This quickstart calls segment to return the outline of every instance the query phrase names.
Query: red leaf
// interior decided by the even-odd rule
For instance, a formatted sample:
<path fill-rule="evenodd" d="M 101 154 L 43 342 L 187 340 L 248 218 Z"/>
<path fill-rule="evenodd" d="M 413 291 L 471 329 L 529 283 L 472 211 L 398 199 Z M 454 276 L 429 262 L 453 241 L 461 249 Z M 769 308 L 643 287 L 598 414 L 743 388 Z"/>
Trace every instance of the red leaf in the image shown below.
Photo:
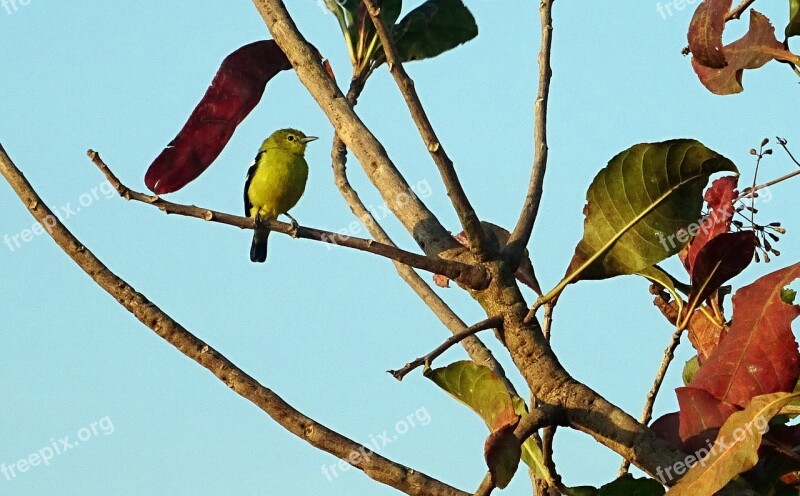
<path fill-rule="evenodd" d="M 499 414 L 496 420 L 496 424 L 485 442 L 484 449 L 485 458 L 493 481 L 498 488 L 503 489 L 508 485 L 517 469 L 522 454 L 520 439 L 513 433 L 521 417 L 514 412 L 513 406 L 510 402 L 507 409 Z"/>
<path fill-rule="evenodd" d="M 697 352 L 700 364 L 704 363 L 717 347 L 727 332 L 725 328 L 721 328 L 715 325 L 702 311 L 698 310 L 693 313 L 688 326 L 688 336 L 691 343 Z M 711 311 L 707 306 L 709 312 Z"/>
<path fill-rule="evenodd" d="M 742 74 L 745 69 L 757 69 L 774 59 L 796 64 L 800 63 L 800 57 L 789 52 L 775 36 L 775 30 L 767 17 L 754 10 L 750 10 L 750 26 L 749 31 L 743 38 L 725 46 L 723 50 L 728 62 L 727 66 L 708 65 L 702 58 L 695 56 L 692 60 L 693 67 L 703 85 L 713 93 L 721 95 L 735 94 L 743 91 L 742 80 Z"/>
<path fill-rule="evenodd" d="M 731 327 L 725 338 L 699 370 L 691 384 L 695 388 L 704 389 L 719 400 L 745 407 L 754 396 L 778 392 L 789 392 L 793 390 L 800 375 L 800 355 L 797 344 L 791 329 L 791 323 L 800 313 L 800 306 L 787 304 L 780 299 L 780 291 L 800 276 L 800 262 L 765 276 L 748 286 L 742 288 L 733 296 L 733 315 Z"/>
<path fill-rule="evenodd" d="M 662 416 L 651 423 L 650 428 L 656 435 L 664 440 L 677 449 L 682 449 L 683 445 L 679 432 L 680 420 L 680 414 L 677 412 L 673 412 Z"/>
<path fill-rule="evenodd" d="M 699 231 L 685 250 L 680 253 L 680 257 L 689 274 L 692 274 L 692 268 L 698 253 L 708 241 L 720 234 L 729 232 L 731 222 L 734 212 L 734 202 L 738 196 L 737 186 L 738 182 L 738 176 L 725 176 L 715 180 L 705 193 L 704 198 L 710 208 L 710 213 L 699 225 Z"/>
<path fill-rule="evenodd" d="M 727 418 L 738 410 L 735 406 L 721 401 L 715 398 L 706 391 L 695 387 L 693 381 L 690 387 L 683 387 L 676 389 L 680 410 L 680 437 L 687 452 L 696 453 L 699 449 L 706 448 L 715 440 L 719 429 L 724 423 Z"/>
<path fill-rule="evenodd" d="M 704 0 L 698 7 L 695 12 L 688 31 L 689 48 L 694 57 L 704 66 L 716 68 L 724 68 L 727 64 L 722 44 L 722 36 L 725 24 L 725 17 L 732 5 L 732 0 Z"/>
<path fill-rule="evenodd" d="M 231 137 L 239 123 L 246 117 L 261 99 L 267 82 L 279 72 L 291 68 L 289 60 L 273 40 L 253 42 L 240 48 L 225 58 L 207 91 L 176 138 L 166 147 L 150 166 L 145 176 L 145 185 L 157 195 L 176 191 L 198 177 L 218 156 Z"/>
<path fill-rule="evenodd" d="M 700 250 L 695 261 L 691 275 L 692 283 L 692 289 L 689 298 L 689 309 L 693 310 L 726 282 L 742 272 L 753 260 L 756 244 L 755 234 L 750 229 L 733 233 L 723 233 L 713 238 Z"/>

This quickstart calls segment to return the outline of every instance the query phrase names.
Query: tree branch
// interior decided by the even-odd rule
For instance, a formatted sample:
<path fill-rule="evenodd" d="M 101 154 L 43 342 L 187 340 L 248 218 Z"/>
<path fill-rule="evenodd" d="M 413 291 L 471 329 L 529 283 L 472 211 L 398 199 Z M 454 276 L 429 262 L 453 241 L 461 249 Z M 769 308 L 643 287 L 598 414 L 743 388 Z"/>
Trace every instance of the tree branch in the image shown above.
<path fill-rule="evenodd" d="M 758 185 L 754 188 L 749 187 L 744 189 L 740 195 L 735 199 L 739 200 L 752 196 L 752 194 L 758 191 L 769 187 L 792 178 L 800 175 L 800 169 L 799 169 L 780 177 L 762 184 Z"/>
<path fill-rule="evenodd" d="M 188 357 L 211 372 L 235 392 L 258 407 L 284 428 L 313 446 L 334 455 L 366 473 L 369 477 L 410 495 L 428 495 L 467 496 L 467 494 L 417 471 L 391 461 L 315 421 L 296 410 L 279 396 L 240 369 L 228 359 L 195 336 L 111 271 L 62 224 L 37 194 L 0 145 L 0 172 L 36 220 L 40 222 L 63 251 L 100 286 L 141 322 Z"/>
<path fill-rule="evenodd" d="M 299 78 L 331 122 L 336 132 L 359 161 L 368 177 L 378 190 L 389 208 L 412 235 L 425 254 L 455 257 L 466 251 L 441 224 L 418 197 L 409 194 L 411 188 L 392 162 L 381 144 L 358 117 L 336 84 L 320 63 L 317 53 L 297 29 L 281 0 L 252 0 L 276 42 L 287 56 Z"/>
<path fill-rule="evenodd" d="M 375 27 L 386 57 L 388 67 L 400 90 L 426 147 L 438 168 L 452 203 L 459 217 L 461 225 L 470 243 L 470 248 L 482 262 L 495 254 L 489 253 L 490 247 L 477 215 L 468 198 L 459 180 L 452 162 L 438 138 L 418 96 L 414 83 L 405 70 L 389 32 L 380 15 L 380 9 L 374 0 L 364 0 L 365 5 Z"/>
<path fill-rule="evenodd" d="M 358 194 L 350 183 L 347 174 L 347 148 L 339 137 L 335 134 L 331 154 L 334 179 L 338 189 L 353 213 L 365 226 L 375 240 L 385 244 L 395 246 L 392 240 L 364 204 Z M 412 267 L 393 261 L 398 274 L 451 332 L 455 335 L 468 327 L 450 307 Z M 476 335 L 462 340 L 461 344 L 474 362 L 486 366 L 505 382 L 507 388 L 511 393 L 518 395 L 501 364 L 493 355 L 490 349 L 485 346 Z M 348 101 L 355 106 L 367 79 L 366 75 L 352 81 L 347 96 Z"/>
<path fill-rule="evenodd" d="M 444 274 L 451 273 L 469 287 L 480 288 L 488 285 L 488 279 L 484 269 L 458 262 L 420 255 L 371 240 L 341 235 L 337 233 L 301 226 L 295 232 L 289 224 L 276 221 L 262 221 L 270 230 L 297 237 L 347 247 L 374 254 L 425 270 Z M 132 190 L 123 184 L 102 160 L 97 152 L 89 150 L 88 154 L 93 163 L 98 167 L 121 196 L 127 200 L 132 200 L 155 206 L 166 213 L 181 215 L 234 226 L 245 229 L 254 229 L 256 219 L 232 215 L 195 206 L 174 203 L 161 198 Z"/>
<path fill-rule="evenodd" d="M 470 337 L 481 331 L 494 328 L 500 328 L 503 323 L 502 317 L 493 317 L 480 322 L 450 337 L 431 352 L 408 363 L 400 369 L 387 371 L 400 382 L 410 372 L 422 365 L 429 366 L 429 364 L 455 344 L 468 337 Z"/>
<path fill-rule="evenodd" d="M 676 329 L 668 346 L 665 350 L 659 369 L 655 377 L 653 385 L 647 395 L 640 420 L 643 425 L 648 425 L 652 419 L 652 414 L 655 402 L 669 367 L 674 357 L 675 352 L 680 343 L 683 332 L 682 328 Z M 621 476 L 628 472 L 630 462 L 624 458 L 617 475 Z"/>
<path fill-rule="evenodd" d="M 589 434 L 603 444 L 621 454 L 654 477 L 658 468 L 674 464 L 686 457 L 626 413 L 583 384 L 572 378 L 561 365 L 546 341 L 535 318 L 529 324 L 524 322 L 526 305 L 505 263 L 487 263 L 491 281 L 486 289 L 470 292 L 490 317 L 500 315 L 504 316 L 504 337 L 512 358 L 534 394 L 544 402 L 561 406 L 566 410 L 571 426 Z M 335 130 L 361 163 L 368 177 L 378 189 L 390 208 L 414 238 L 426 254 L 438 254 L 449 259 L 464 257 L 468 250 L 462 248 L 418 199 L 401 205 L 396 200 L 398 194 L 406 193 L 409 186 L 386 155 L 385 150 L 355 114 L 339 89 L 322 67 L 315 53 L 298 31 L 281 0 L 253 0 L 275 40 L 290 60 L 298 76 L 333 124 Z M 549 7 L 553 0 L 541 0 Z"/>
<path fill-rule="evenodd" d="M 552 74 L 551 64 L 552 38 L 553 29 L 552 20 L 552 9 L 554 0 L 541 0 L 540 5 L 541 31 L 541 45 L 538 57 L 539 72 L 538 81 L 538 92 L 534 107 L 534 141 L 535 151 L 534 162 L 529 183 L 528 192 L 521 212 L 515 227 L 510 237 L 505 251 L 508 255 L 512 269 L 516 270 L 522 259 L 524 251 L 529 242 L 540 205 L 543 192 L 543 185 L 548 159 L 547 125 L 550 85 Z"/>
<path fill-rule="evenodd" d="M 745 10 L 751 6 L 756 0 L 743 0 L 740 4 L 730 10 L 726 16 L 725 19 L 726 22 L 736 19 L 740 19 Z"/>

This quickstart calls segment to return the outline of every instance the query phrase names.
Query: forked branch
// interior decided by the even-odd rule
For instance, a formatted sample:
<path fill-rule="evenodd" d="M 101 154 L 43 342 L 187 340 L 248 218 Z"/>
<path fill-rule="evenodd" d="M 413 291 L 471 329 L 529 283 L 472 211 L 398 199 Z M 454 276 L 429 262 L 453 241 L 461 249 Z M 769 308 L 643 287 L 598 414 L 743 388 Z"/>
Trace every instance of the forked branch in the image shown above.
<path fill-rule="evenodd" d="M 452 203 L 458 215 L 463 229 L 469 241 L 470 249 L 474 251 L 480 260 L 486 260 L 494 254 L 488 252 L 489 246 L 479 220 L 460 182 L 452 162 L 438 138 L 424 109 L 414 83 L 405 70 L 388 29 L 380 15 L 380 8 L 375 0 L 364 0 L 365 5 L 375 27 L 386 57 L 388 67 L 400 90 L 426 147 L 438 168 Z"/>
<path fill-rule="evenodd" d="M 523 207 L 515 227 L 509 239 L 506 250 L 512 267 L 515 271 L 522 259 L 524 251 L 529 242 L 540 205 L 543 192 L 543 185 L 548 159 L 547 123 L 550 87 L 552 75 L 551 60 L 553 27 L 552 22 L 552 11 L 554 0 L 542 0 L 540 3 L 541 43 L 538 59 L 538 86 L 537 95 L 534 106 L 534 160 L 527 193 Z"/>

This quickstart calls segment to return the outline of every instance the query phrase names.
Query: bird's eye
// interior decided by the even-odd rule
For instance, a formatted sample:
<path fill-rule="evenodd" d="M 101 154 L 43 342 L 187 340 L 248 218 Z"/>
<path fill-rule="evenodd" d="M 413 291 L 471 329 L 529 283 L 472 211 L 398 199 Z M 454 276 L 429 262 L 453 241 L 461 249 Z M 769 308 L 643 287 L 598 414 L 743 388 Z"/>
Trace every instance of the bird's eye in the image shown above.
<path fill-rule="evenodd" d="M 295 139 L 296 138 L 292 135 L 288 136 L 288 141 L 294 141 Z"/>

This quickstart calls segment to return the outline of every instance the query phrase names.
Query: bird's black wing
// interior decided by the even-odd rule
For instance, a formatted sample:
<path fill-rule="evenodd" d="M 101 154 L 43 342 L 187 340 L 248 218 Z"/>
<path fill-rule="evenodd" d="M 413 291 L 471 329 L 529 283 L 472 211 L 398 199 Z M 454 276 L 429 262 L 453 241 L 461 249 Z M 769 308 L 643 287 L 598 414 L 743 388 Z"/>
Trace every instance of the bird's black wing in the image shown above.
<path fill-rule="evenodd" d="M 243 193 L 244 200 L 245 216 L 250 217 L 251 213 L 252 205 L 249 199 L 248 192 L 249 187 L 254 176 L 257 168 L 258 162 L 263 152 L 259 152 L 253 162 L 247 173 L 246 182 L 244 188 L 244 195 Z"/>

